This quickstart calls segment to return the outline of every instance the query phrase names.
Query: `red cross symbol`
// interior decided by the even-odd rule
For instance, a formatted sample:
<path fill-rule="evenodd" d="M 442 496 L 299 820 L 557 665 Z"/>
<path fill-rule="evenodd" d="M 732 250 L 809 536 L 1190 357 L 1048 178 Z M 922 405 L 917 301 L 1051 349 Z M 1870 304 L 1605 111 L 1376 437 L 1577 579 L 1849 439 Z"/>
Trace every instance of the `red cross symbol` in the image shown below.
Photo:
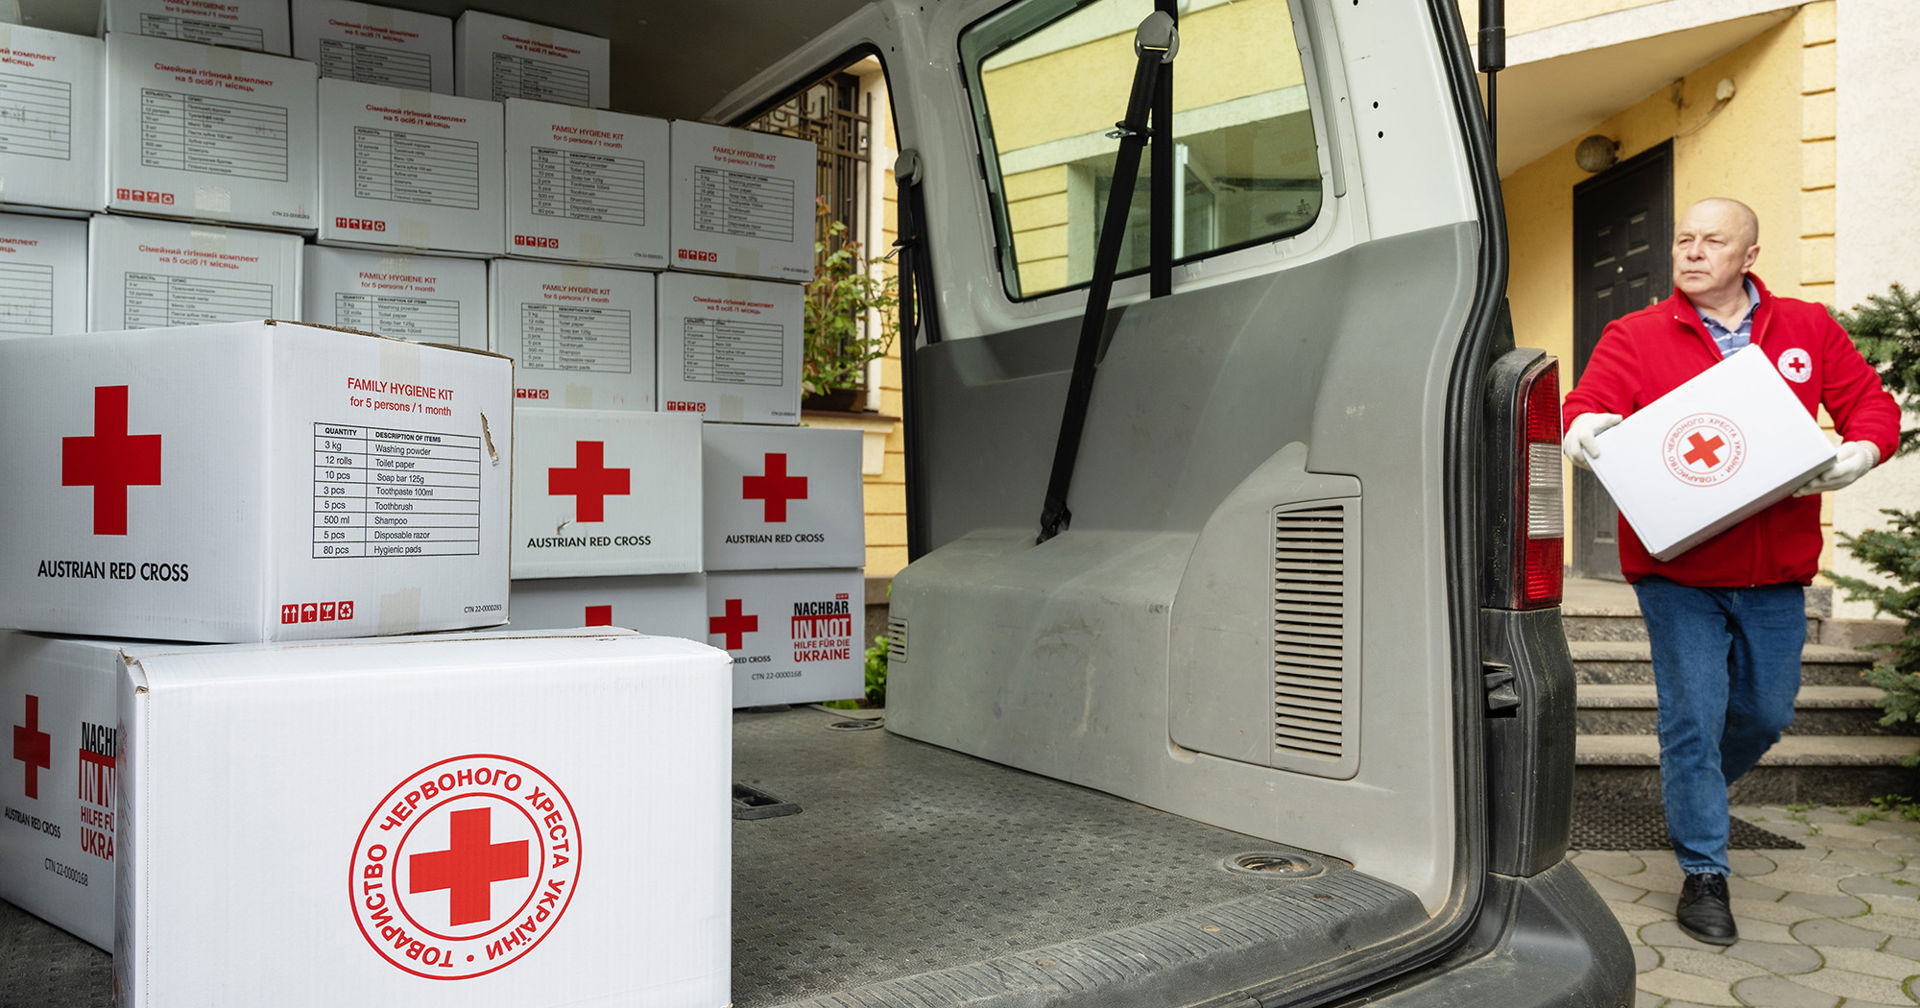
<path fill-rule="evenodd" d="M 709 633 L 724 635 L 726 639 L 725 650 L 737 650 L 744 646 L 744 634 L 758 631 L 758 615 L 744 614 L 742 599 L 727 599 L 724 616 L 714 616 L 709 618 Z"/>
<path fill-rule="evenodd" d="M 1785 366 L 1794 376 L 1803 376 L 1809 369 L 1809 365 L 1807 361 L 1798 356 L 1792 356 L 1785 362 Z"/>
<path fill-rule="evenodd" d="M 786 475 L 787 455 L 783 453 L 767 453 L 764 457 L 765 476 L 742 476 L 742 500 L 763 500 L 763 520 L 770 523 L 787 521 L 787 501 L 807 499 L 807 477 Z"/>
<path fill-rule="evenodd" d="M 128 487 L 161 484 L 161 434 L 128 435 L 128 385 L 95 387 L 95 433 L 90 436 L 69 436 L 62 439 L 62 486 L 93 486 L 94 535 L 127 535 Z"/>
<path fill-rule="evenodd" d="M 555 496 L 576 495 L 577 520 L 583 522 L 604 521 L 604 497 L 630 494 L 630 468 L 607 469 L 604 465 L 604 441 L 578 441 L 576 445 L 576 468 L 553 468 L 549 470 L 549 494 Z"/>
<path fill-rule="evenodd" d="M 42 769 L 51 769 L 51 734 L 39 730 L 38 721 L 39 698 L 28 694 L 25 698 L 25 724 L 13 726 L 13 757 L 25 763 L 24 793 L 27 798 L 37 799 L 37 770 Z"/>
<path fill-rule="evenodd" d="M 450 814 L 450 850 L 416 854 L 409 856 L 409 893 L 416 894 L 449 889 L 449 924 L 459 925 L 490 920 L 490 883 L 525 878 L 529 875 L 527 839 L 495 844 L 490 841 L 490 807 L 457 810 Z"/>
<path fill-rule="evenodd" d="M 1708 469 L 1719 464 L 1718 450 L 1724 446 L 1724 440 L 1716 435 L 1709 439 L 1697 431 L 1688 435 L 1688 443 L 1693 447 L 1683 455 L 1683 460 L 1690 464 L 1699 463 Z"/>
<path fill-rule="evenodd" d="M 586 606 L 584 610 L 584 621 L 582 625 L 587 627 L 612 625 L 612 605 L 600 605 Z"/>

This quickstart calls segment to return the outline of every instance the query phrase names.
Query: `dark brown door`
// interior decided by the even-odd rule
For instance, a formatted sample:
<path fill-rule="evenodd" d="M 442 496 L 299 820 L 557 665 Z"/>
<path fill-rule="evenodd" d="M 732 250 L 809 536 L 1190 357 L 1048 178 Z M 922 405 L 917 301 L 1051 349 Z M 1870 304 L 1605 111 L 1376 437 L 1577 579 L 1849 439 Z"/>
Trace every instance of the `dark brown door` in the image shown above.
<path fill-rule="evenodd" d="M 1670 261 L 1673 207 L 1671 143 L 1664 143 L 1575 186 L 1573 191 L 1575 324 L 1573 372 L 1576 384 L 1607 322 L 1666 298 L 1672 291 Z M 1571 568 L 1575 575 L 1619 579 L 1615 505 L 1591 472 L 1575 467 Z"/>

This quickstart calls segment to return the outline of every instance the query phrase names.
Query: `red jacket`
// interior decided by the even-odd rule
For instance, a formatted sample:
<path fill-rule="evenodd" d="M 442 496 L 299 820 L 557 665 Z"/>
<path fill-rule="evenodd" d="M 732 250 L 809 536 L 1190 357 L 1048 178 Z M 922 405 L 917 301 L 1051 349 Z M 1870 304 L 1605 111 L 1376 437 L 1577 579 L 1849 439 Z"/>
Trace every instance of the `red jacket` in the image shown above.
<path fill-rule="evenodd" d="M 1776 364 L 1811 415 L 1825 404 L 1843 440 L 1874 442 L 1884 460 L 1894 454 L 1901 410 L 1847 335 L 1820 304 L 1774 296 L 1750 273 L 1760 297 L 1752 328 L 1753 341 Z M 1723 359 L 1692 303 L 1677 290 L 1669 299 L 1609 323 L 1563 409 L 1563 423 L 1590 411 L 1628 416 Z M 1784 499 L 1666 563 L 1652 558 L 1622 515 L 1618 540 L 1622 572 L 1630 582 L 1651 574 L 1696 587 L 1721 587 L 1810 582 L 1817 571 L 1822 544 L 1819 495 Z M 1810 365 L 1804 380 L 1791 380 Z"/>

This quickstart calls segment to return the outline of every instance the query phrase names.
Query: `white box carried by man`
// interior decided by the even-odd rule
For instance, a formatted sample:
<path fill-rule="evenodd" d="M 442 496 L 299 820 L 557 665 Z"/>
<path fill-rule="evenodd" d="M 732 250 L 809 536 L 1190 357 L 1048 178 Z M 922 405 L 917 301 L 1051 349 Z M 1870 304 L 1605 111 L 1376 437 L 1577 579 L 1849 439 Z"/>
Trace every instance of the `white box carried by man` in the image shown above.
<path fill-rule="evenodd" d="M 509 362 L 499 356 L 290 323 L 250 323 L 0 340 L 0 371 L 15 381 L 0 405 L 0 470 L 0 626 L 55 632 L 188 641 L 256 641 L 405 633 L 495 625 L 507 619 L 506 550 L 512 441 Z"/>
<path fill-rule="evenodd" d="M 1759 348 L 1749 345 L 1596 436 L 1601 451 L 1591 459 L 1592 468 L 1647 549 L 1657 560 L 1670 560 L 1785 497 L 1835 459 L 1833 445 Z"/>
<path fill-rule="evenodd" d="M 119 910 L 113 962 L 118 1005 L 140 1008 L 206 1003 L 304 1008 L 369 1005 L 445 1008 L 646 1004 L 722 1008 L 730 999 L 730 732 L 726 657 L 701 643 L 607 631 L 423 636 L 291 646 L 212 647 L 130 660 L 120 677 Z M 208 942 L 204 929 L 217 920 L 224 938 Z"/>

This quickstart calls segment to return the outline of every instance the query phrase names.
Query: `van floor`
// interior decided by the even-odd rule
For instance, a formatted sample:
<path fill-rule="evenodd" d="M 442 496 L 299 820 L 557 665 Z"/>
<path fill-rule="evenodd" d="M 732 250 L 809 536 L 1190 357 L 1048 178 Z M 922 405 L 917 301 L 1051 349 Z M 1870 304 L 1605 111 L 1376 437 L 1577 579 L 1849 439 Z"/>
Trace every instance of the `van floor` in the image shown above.
<path fill-rule="evenodd" d="M 877 730 L 845 730 L 860 714 L 799 709 L 735 714 L 733 778 L 802 810 L 787 816 L 735 820 L 733 850 L 733 994 L 737 1008 L 879 1008 L 1057 1004 L 1185 1004 L 1207 991 L 1226 992 L 1299 970 L 1323 973 L 1331 961 L 1392 938 L 1425 920 L 1413 894 L 1334 861 Z M 1304 877 L 1232 869 L 1237 857 L 1274 854 L 1308 868 Z"/>
<path fill-rule="evenodd" d="M 734 715 L 734 778 L 801 811 L 733 822 L 733 985 L 735 1008 L 940 1008 L 1050 1005 L 1110 1008 L 1188 1003 L 1297 972 L 1324 976 L 1331 961 L 1357 955 L 1423 922 L 1425 914 L 1412 894 L 1335 861 L 1205 825 L 1103 794 L 863 727 L 861 714 L 799 708 Z M 0 901 L 0 1005 L 106 1008 L 112 1003 L 110 956 Z M 1302 876 L 1231 869 L 1247 853 L 1307 867 Z M 747 816 L 781 810 L 762 801 Z"/>

